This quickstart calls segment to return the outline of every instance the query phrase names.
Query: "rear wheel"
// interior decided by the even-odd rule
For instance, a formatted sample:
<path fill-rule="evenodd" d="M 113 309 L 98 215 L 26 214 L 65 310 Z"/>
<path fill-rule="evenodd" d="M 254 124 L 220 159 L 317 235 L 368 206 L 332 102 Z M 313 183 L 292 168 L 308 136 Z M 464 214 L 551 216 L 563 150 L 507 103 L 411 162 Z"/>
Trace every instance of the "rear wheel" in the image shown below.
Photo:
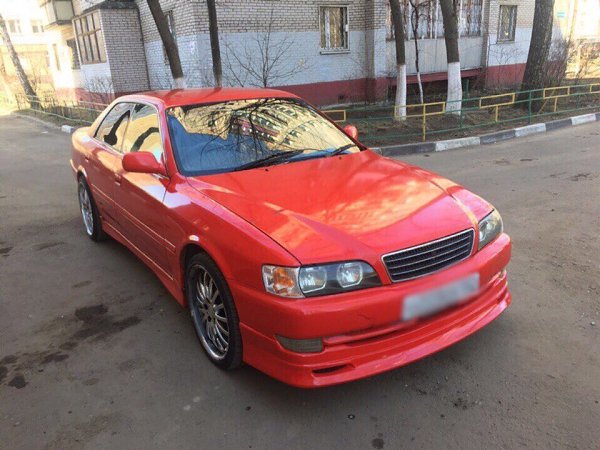
<path fill-rule="evenodd" d="M 206 253 L 199 253 L 191 257 L 187 265 L 186 276 L 186 294 L 193 324 L 199 340 L 209 358 L 214 364 L 223 369 L 234 369 L 242 365 L 242 341 L 239 329 L 239 320 L 233 299 L 225 279 L 212 259 Z"/>
<path fill-rule="evenodd" d="M 102 241 L 106 236 L 102 229 L 101 221 L 98 210 L 91 194 L 88 184 L 83 176 L 79 178 L 78 185 L 78 192 L 79 204 L 85 231 L 90 238 L 95 241 Z"/>

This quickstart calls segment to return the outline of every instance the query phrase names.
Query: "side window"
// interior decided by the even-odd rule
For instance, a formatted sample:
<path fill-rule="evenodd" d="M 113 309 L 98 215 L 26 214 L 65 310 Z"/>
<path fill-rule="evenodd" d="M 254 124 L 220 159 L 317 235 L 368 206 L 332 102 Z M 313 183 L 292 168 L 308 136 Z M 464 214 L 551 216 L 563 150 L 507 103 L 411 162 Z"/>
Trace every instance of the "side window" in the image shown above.
<path fill-rule="evenodd" d="M 124 136 L 130 116 L 130 112 L 131 104 L 127 103 L 117 103 L 107 115 L 97 129 L 95 137 L 109 145 L 118 151 L 121 151 L 121 147 L 123 143 Z"/>
<path fill-rule="evenodd" d="M 133 115 L 125 137 L 123 149 L 124 152 L 133 152 L 144 151 L 152 153 L 158 161 L 162 160 L 163 151 L 157 112 L 152 106 L 140 104 L 136 104 L 133 109 Z"/>

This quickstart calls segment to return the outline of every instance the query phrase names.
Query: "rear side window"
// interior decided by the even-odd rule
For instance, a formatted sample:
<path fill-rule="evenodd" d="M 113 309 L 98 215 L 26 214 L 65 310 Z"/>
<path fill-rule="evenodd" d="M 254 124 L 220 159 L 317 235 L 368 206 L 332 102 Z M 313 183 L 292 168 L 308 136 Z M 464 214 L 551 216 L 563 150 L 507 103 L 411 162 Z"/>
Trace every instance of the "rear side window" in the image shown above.
<path fill-rule="evenodd" d="M 118 151 L 121 151 L 125 133 L 130 116 L 131 104 L 127 103 L 117 103 L 103 120 L 97 130 L 95 137 L 109 145 Z"/>
<path fill-rule="evenodd" d="M 142 104 L 135 104 L 133 110 L 132 117 L 124 140 L 123 149 L 123 153 L 143 151 L 152 153 L 158 161 L 162 160 L 163 151 L 159 126 L 158 116 L 156 109 L 151 106 Z"/>

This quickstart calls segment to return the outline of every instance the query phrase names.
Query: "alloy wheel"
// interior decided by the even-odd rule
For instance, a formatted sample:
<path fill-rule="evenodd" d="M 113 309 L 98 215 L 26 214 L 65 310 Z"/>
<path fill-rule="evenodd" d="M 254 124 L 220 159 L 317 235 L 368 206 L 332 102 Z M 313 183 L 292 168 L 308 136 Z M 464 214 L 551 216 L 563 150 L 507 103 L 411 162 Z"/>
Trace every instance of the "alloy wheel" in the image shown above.
<path fill-rule="evenodd" d="M 221 294 L 213 278 L 207 270 L 202 265 L 194 265 L 191 271 L 191 287 L 192 287 L 190 308 L 194 325 L 200 338 L 202 344 L 211 357 L 216 360 L 220 360 L 225 357 L 229 348 L 229 324 L 226 309 L 221 297 Z"/>
<path fill-rule="evenodd" d="M 80 181 L 78 191 L 80 208 L 85 228 L 88 235 L 92 236 L 94 229 L 94 224 L 93 211 L 91 201 L 88 190 L 84 184 Z"/>

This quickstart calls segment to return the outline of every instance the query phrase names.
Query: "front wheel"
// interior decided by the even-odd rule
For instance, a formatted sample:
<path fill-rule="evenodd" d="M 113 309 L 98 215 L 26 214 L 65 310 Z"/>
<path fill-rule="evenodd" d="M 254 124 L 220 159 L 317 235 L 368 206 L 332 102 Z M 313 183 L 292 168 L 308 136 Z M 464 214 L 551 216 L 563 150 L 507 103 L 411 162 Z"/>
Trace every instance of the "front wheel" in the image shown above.
<path fill-rule="evenodd" d="M 229 370 L 239 367 L 242 363 L 242 341 L 239 329 L 239 320 L 233 299 L 225 279 L 212 259 L 204 253 L 198 253 L 190 258 L 186 271 L 186 294 L 193 324 L 199 340 L 210 360 L 220 368 Z"/>
<path fill-rule="evenodd" d="M 78 192 L 79 204 L 85 230 L 87 235 L 94 241 L 100 241 L 106 238 L 102 228 L 101 221 L 99 213 L 95 203 L 92 197 L 90 189 L 82 175 L 78 182 Z"/>

